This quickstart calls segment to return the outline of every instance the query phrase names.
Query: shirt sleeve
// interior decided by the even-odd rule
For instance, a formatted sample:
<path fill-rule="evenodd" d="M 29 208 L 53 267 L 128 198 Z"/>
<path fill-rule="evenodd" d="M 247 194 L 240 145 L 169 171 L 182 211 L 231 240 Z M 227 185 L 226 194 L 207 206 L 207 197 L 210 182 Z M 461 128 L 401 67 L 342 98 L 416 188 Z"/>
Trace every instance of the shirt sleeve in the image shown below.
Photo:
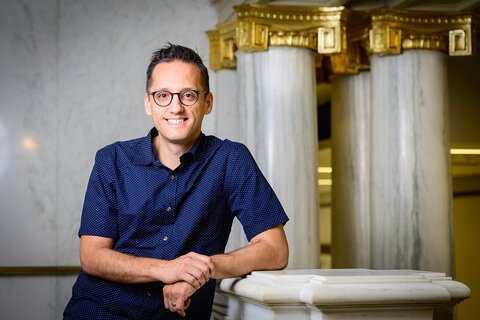
<path fill-rule="evenodd" d="M 280 202 L 269 184 L 258 167 L 247 147 L 242 144 L 238 144 L 238 146 L 229 159 L 228 168 L 227 181 L 226 186 L 228 190 L 230 207 L 233 213 L 241 222 L 248 241 L 257 235 L 279 224 L 284 224 L 289 220 Z"/>
<path fill-rule="evenodd" d="M 118 237 L 117 228 L 117 215 L 114 184 L 114 153 L 112 148 L 107 149 L 105 148 L 98 151 L 95 158 L 95 163 L 90 176 L 85 197 L 82 214 L 79 236 L 84 235 L 89 235 L 98 236 L 116 239 Z"/>

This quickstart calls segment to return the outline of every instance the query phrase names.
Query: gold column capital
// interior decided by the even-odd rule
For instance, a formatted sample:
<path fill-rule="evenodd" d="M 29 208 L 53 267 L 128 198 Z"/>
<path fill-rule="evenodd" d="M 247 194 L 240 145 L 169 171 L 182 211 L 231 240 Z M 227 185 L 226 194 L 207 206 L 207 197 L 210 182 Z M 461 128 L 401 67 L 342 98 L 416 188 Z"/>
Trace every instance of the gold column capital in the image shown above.
<path fill-rule="evenodd" d="M 212 70 L 225 69 L 236 69 L 236 60 L 235 51 L 237 50 L 236 41 L 236 33 L 237 21 L 233 20 L 229 21 L 217 24 L 215 30 L 210 30 L 206 32 L 209 38 L 210 44 L 210 66 Z"/>
<path fill-rule="evenodd" d="M 445 52 L 452 56 L 467 56 L 472 54 L 474 38 L 472 34 L 474 19 L 473 14 L 459 13 L 416 12 L 385 9 L 367 11 L 371 18 L 371 27 L 369 37 L 369 45 L 368 49 L 370 54 L 384 55 L 399 54 L 404 50 L 413 49 L 427 49 Z"/>
<path fill-rule="evenodd" d="M 464 13 L 417 12 L 386 9 L 352 12 L 344 7 L 317 7 L 283 6 L 249 3 L 233 7 L 237 17 L 233 20 L 217 24 L 215 30 L 207 31 L 210 41 L 210 67 L 215 70 L 220 69 L 236 69 L 235 51 L 240 50 L 246 52 L 265 51 L 271 46 L 289 46 L 306 48 L 316 50 L 319 54 L 329 56 L 332 74 L 353 74 L 369 68 L 369 55 L 386 55 L 399 54 L 408 49 L 427 49 L 445 52 L 452 56 L 467 56 L 473 54 L 474 49 L 476 17 L 472 14 Z"/>
<path fill-rule="evenodd" d="M 251 3 L 234 7 L 237 17 L 233 20 L 217 24 L 215 30 L 206 31 L 210 41 L 210 67 L 214 70 L 225 68 L 231 69 L 236 67 L 235 51 L 240 50 L 246 52 L 265 51 L 270 46 L 291 46 L 311 49 L 326 55 L 342 53 L 346 53 L 347 42 L 346 33 L 346 23 L 350 11 L 343 7 L 309 7 L 266 5 Z"/>
<path fill-rule="evenodd" d="M 310 7 L 266 5 L 251 3 L 233 7 L 237 15 L 237 45 L 239 50 L 250 52 L 267 50 L 269 46 L 290 46 L 307 48 L 315 50 L 322 54 L 330 54 L 344 52 L 346 48 L 346 21 L 350 10 L 343 7 Z"/>

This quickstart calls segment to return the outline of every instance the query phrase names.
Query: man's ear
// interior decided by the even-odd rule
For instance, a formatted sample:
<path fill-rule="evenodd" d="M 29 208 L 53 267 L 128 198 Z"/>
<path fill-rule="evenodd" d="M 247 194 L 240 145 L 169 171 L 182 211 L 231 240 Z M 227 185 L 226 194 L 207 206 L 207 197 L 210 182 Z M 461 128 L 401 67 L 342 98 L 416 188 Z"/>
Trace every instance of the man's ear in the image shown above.
<path fill-rule="evenodd" d="M 213 94 L 210 92 L 208 92 L 206 99 L 206 110 L 205 114 L 210 114 L 212 112 L 213 106 Z"/>
<path fill-rule="evenodd" d="M 144 98 L 144 105 L 145 113 L 150 116 L 151 114 L 152 116 L 152 110 L 151 103 L 149 98 L 149 94 L 147 93 L 145 93 Z"/>

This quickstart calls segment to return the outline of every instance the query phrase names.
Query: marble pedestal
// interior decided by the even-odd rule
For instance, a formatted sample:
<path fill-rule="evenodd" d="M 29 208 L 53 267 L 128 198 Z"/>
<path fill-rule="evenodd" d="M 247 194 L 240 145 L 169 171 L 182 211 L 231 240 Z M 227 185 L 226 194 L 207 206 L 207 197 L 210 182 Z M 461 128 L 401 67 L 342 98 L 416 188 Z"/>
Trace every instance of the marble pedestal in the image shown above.
<path fill-rule="evenodd" d="M 320 319 L 325 320 L 336 319 L 416 319 L 420 320 L 435 319 L 452 319 L 453 306 L 471 295 L 469 288 L 462 283 L 452 280 L 443 273 L 408 270 L 333 269 L 308 269 L 306 270 L 291 270 L 254 272 L 244 278 L 235 278 L 222 280 L 216 293 L 213 315 L 213 319 L 264 319 L 281 320 L 285 319 L 307 320 Z"/>

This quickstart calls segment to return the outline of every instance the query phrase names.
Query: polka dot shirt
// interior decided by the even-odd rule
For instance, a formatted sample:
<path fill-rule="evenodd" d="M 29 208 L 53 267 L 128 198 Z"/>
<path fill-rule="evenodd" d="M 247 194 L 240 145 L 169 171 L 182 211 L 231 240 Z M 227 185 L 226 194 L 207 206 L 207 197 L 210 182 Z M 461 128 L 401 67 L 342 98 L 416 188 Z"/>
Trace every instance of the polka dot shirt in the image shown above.
<path fill-rule="evenodd" d="M 192 149 L 180 157 L 180 166 L 173 170 L 162 165 L 155 154 L 152 138 L 159 133 L 154 127 L 146 137 L 112 144 L 98 151 L 88 185 L 83 209 L 79 235 L 91 235 L 114 239 L 114 250 L 134 256 L 172 260 L 191 251 L 210 256 L 224 252 L 234 217 L 238 218 L 242 224 L 248 240 L 278 224 L 284 224 L 289 220 L 280 203 L 246 147 L 241 144 L 202 134 Z M 81 272 L 73 288 L 73 294 L 64 314 L 65 319 L 185 319 L 163 307 L 163 283 L 121 284 L 94 277 Z M 210 280 L 192 296 L 186 319 L 210 319 L 216 280 Z"/>

